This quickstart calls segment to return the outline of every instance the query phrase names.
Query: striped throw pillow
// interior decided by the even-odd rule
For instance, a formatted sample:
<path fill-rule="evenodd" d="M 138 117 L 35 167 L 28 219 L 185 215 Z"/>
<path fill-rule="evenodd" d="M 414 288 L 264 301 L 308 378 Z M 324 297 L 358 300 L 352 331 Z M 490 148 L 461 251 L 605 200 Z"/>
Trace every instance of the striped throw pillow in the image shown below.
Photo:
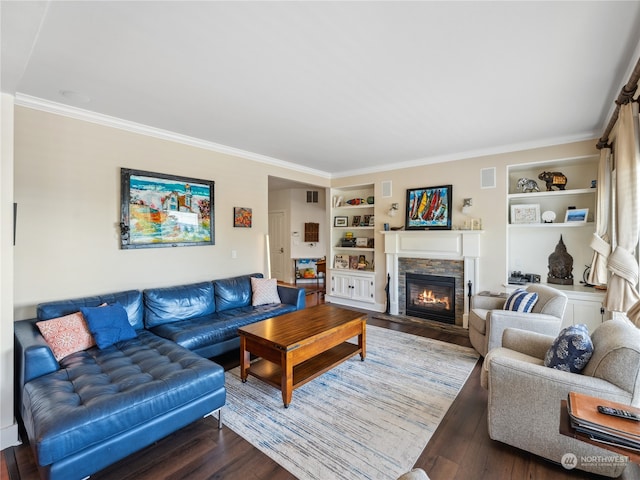
<path fill-rule="evenodd" d="M 530 313 L 538 299 L 538 294 L 535 292 L 528 292 L 523 289 L 516 289 L 509 297 L 505 303 L 504 310 L 507 310 L 521 312 Z"/>

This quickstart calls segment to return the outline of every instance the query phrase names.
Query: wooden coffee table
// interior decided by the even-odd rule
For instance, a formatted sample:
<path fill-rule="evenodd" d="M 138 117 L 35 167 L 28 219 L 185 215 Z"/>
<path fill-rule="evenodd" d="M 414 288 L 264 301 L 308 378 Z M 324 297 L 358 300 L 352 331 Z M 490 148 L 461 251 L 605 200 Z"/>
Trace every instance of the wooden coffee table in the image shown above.
<path fill-rule="evenodd" d="M 311 308 L 300 310 L 242 327 L 238 331 L 241 343 L 240 354 L 241 382 L 246 382 L 248 375 L 255 376 L 281 390 L 285 409 L 291 402 L 293 390 L 357 354 L 364 360 L 366 355 L 366 314 L 327 304 L 323 304 Z M 250 364 L 250 353 L 261 358 Z M 357 336 L 357 344 L 346 341 Z"/>

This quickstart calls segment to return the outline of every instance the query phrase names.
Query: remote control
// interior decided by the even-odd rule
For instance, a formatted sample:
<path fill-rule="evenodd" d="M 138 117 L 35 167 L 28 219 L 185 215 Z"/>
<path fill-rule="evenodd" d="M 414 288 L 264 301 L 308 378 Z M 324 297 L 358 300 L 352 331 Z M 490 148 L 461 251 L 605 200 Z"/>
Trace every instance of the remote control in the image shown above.
<path fill-rule="evenodd" d="M 604 406 L 598 406 L 598 411 L 603 414 L 609 415 L 636 421 L 640 421 L 640 416 L 628 411 Z"/>

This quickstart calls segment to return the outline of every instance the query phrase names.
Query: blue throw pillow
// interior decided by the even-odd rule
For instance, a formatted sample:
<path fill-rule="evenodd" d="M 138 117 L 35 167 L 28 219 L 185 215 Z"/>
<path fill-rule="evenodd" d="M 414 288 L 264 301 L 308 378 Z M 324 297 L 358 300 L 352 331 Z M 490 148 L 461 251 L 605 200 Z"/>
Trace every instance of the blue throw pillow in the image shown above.
<path fill-rule="evenodd" d="M 98 307 L 81 307 L 80 310 L 98 347 L 102 349 L 106 348 L 120 341 L 136 338 L 137 334 L 135 330 L 128 321 L 128 317 L 126 311 L 122 305 L 117 304 Z"/>
<path fill-rule="evenodd" d="M 521 312 L 530 313 L 538 299 L 538 295 L 535 291 L 530 293 L 523 289 L 516 289 L 509 297 L 505 303 L 504 310 L 507 310 Z"/>
<path fill-rule="evenodd" d="M 545 355 L 544 365 L 548 367 L 574 373 L 580 373 L 587 364 L 593 353 L 593 345 L 586 325 L 583 324 L 569 326 L 563 329 Z"/>

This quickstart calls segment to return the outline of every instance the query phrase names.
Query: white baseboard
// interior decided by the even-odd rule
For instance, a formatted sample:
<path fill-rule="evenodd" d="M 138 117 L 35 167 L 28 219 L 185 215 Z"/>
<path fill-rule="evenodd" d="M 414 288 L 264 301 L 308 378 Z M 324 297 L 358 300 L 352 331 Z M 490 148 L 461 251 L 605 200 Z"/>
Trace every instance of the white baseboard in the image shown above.
<path fill-rule="evenodd" d="M 18 428 L 17 422 L 13 424 L 8 426 L 0 429 L 0 451 L 10 447 L 18 445 L 22 443 L 19 437 Z"/>

